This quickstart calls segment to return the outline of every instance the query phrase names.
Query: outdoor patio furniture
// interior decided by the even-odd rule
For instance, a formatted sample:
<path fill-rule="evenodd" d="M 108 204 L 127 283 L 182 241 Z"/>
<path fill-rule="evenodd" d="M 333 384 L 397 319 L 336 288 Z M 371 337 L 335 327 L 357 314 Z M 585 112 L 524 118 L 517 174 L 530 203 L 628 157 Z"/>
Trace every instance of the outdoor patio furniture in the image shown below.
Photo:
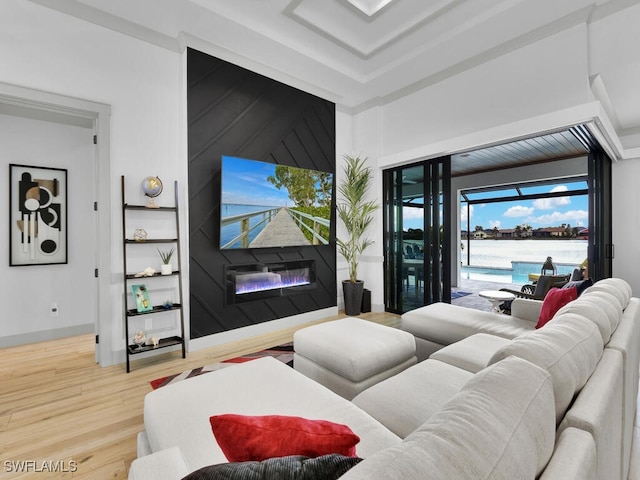
<path fill-rule="evenodd" d="M 555 287 L 561 287 L 567 283 L 570 278 L 570 274 L 565 275 L 541 275 L 535 284 L 528 284 L 521 287 L 520 291 L 506 288 L 500 290 L 515 294 L 518 298 L 526 298 L 538 300 L 543 300 L 549 290 Z"/>
<path fill-rule="evenodd" d="M 500 288 L 501 291 L 512 293 L 518 298 L 522 298 L 538 300 L 543 300 L 548 292 L 551 288 L 559 288 L 566 284 L 570 279 L 570 274 L 565 275 L 541 275 L 536 283 L 524 285 L 521 287 L 520 291 L 507 288 Z M 508 301 L 500 305 L 500 309 L 506 314 L 510 314 L 510 302 Z"/>

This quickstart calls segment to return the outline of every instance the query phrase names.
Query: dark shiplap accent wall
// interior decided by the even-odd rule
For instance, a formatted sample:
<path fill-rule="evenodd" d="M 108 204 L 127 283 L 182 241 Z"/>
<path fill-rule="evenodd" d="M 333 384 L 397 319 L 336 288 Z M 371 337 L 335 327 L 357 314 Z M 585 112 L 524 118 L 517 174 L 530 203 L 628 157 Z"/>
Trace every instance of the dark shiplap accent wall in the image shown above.
<path fill-rule="evenodd" d="M 336 266 L 335 227 L 331 233 L 332 242 L 325 246 L 316 246 L 220 251 L 219 246 L 219 232 L 221 172 L 222 155 L 227 155 L 335 173 L 335 104 L 198 51 L 189 49 L 187 54 L 189 181 L 190 311 L 191 339 L 336 305 Z M 224 265 L 302 259 L 316 259 L 317 288 L 311 292 L 229 306 L 225 305 Z"/>

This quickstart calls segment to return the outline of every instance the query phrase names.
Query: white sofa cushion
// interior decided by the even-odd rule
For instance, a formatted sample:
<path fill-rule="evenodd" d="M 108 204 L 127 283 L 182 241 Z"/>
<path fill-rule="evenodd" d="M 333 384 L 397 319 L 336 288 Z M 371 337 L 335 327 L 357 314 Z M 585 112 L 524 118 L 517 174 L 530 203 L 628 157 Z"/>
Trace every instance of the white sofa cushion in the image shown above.
<path fill-rule="evenodd" d="M 181 451 L 179 447 L 171 447 L 166 449 L 134 460 L 131 465 L 129 470 L 128 479 L 133 480 L 167 479 L 177 480 L 182 478 L 190 473 Z"/>
<path fill-rule="evenodd" d="M 632 295 L 632 291 L 630 285 L 622 279 L 618 278 L 606 278 L 608 279 L 603 279 L 584 290 L 583 295 L 589 292 L 602 291 L 612 294 L 618 301 L 622 310 L 625 309 Z"/>
<path fill-rule="evenodd" d="M 616 313 L 619 309 L 616 299 L 609 295 L 612 304 L 606 305 L 601 298 L 586 296 L 584 295 L 562 307 L 553 318 L 557 318 L 565 314 L 572 314 L 584 317 L 586 321 L 590 321 L 598 327 L 602 340 L 605 345 L 609 342 L 611 335 L 614 330 L 613 325 L 617 325 Z"/>
<path fill-rule="evenodd" d="M 489 312 L 438 302 L 404 313 L 401 318 L 402 328 L 418 337 L 424 338 L 441 345 L 447 345 L 456 342 L 476 333 L 486 333 L 508 338 L 513 338 L 525 332 L 532 331 L 535 327 L 535 322 Z"/>
<path fill-rule="evenodd" d="M 605 311 L 612 327 L 612 332 L 615 331 L 622 319 L 623 309 L 618 304 L 614 295 L 608 292 L 601 290 L 593 290 L 580 297 L 586 300 L 593 300 L 599 302 L 601 306 Z M 629 302 L 626 302 L 627 307 Z"/>
<path fill-rule="evenodd" d="M 603 345 L 601 337 L 596 325 L 583 317 L 575 314 L 565 314 L 555 317 L 542 328 L 513 340 L 498 350 L 491 359 L 489 364 L 495 363 L 512 355 L 525 359 L 544 369 L 550 373 L 554 389 L 557 421 L 559 423 L 575 395 L 585 384 L 596 367 L 603 351 Z"/>
<path fill-rule="evenodd" d="M 448 479 L 467 480 L 536 478 L 548 462 L 553 450 L 555 433 L 555 422 L 553 390 L 548 373 L 525 360 L 511 357 L 480 372 L 446 405 L 400 444 L 373 455 L 353 468 L 343 476 L 342 480 L 399 479 Z"/>
<path fill-rule="evenodd" d="M 510 342 L 510 340 L 505 338 L 487 334 L 479 333 L 442 348 L 431 355 L 429 359 L 438 360 L 463 369 L 472 373 L 476 373 L 486 367 L 495 352 Z"/>
<path fill-rule="evenodd" d="M 295 370 L 323 385 L 344 398 L 350 400 L 358 394 L 368 388 L 388 378 L 401 372 L 417 363 L 416 357 L 412 357 L 402 363 L 357 382 L 354 382 L 320 365 L 300 354 L 294 353 L 293 361 Z"/>
<path fill-rule="evenodd" d="M 352 402 L 375 418 L 401 438 L 405 437 L 416 429 L 435 413 L 448 401 L 472 378 L 473 374 L 467 371 L 436 360 L 426 360 L 412 367 L 369 388 L 353 398 Z"/>
<path fill-rule="evenodd" d="M 151 449 L 155 452 L 174 446 L 179 446 L 190 471 L 212 464 L 227 462 L 226 458 L 215 440 L 209 421 L 210 416 L 228 413 L 247 415 L 268 415 L 273 414 L 298 416 L 306 418 L 327 420 L 347 425 L 362 439 L 356 448 L 358 456 L 365 457 L 386 447 L 400 443 L 400 439 L 377 421 L 353 404 L 272 357 L 265 357 L 224 369 L 205 374 L 154 390 L 145 396 L 144 407 L 145 428 Z"/>
<path fill-rule="evenodd" d="M 540 312 L 542 305 L 542 301 L 538 300 L 522 298 L 515 298 L 511 304 L 511 317 L 529 321 L 535 325 L 538 321 Z"/>

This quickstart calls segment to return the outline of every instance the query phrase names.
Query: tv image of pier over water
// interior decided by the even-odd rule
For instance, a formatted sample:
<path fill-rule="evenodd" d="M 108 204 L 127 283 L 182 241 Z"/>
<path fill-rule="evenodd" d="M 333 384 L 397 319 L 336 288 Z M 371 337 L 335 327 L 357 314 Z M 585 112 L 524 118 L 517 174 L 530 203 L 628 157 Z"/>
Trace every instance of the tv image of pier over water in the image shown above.
<path fill-rule="evenodd" d="M 331 205 L 333 189 L 333 174 L 331 173 L 227 156 L 222 156 L 222 190 L 220 213 L 220 249 L 279 247 L 328 244 L 331 228 Z"/>

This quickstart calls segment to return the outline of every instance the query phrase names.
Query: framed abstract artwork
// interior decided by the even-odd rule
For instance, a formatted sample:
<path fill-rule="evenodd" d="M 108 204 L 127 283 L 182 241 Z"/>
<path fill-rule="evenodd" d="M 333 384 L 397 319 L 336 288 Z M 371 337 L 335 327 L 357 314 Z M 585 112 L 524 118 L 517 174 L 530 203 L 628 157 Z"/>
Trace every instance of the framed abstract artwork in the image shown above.
<path fill-rule="evenodd" d="M 9 246 L 10 254 L 10 266 L 67 264 L 67 170 L 63 169 L 10 164 L 9 186 L 10 198 L 9 206 L 10 210 Z"/>

